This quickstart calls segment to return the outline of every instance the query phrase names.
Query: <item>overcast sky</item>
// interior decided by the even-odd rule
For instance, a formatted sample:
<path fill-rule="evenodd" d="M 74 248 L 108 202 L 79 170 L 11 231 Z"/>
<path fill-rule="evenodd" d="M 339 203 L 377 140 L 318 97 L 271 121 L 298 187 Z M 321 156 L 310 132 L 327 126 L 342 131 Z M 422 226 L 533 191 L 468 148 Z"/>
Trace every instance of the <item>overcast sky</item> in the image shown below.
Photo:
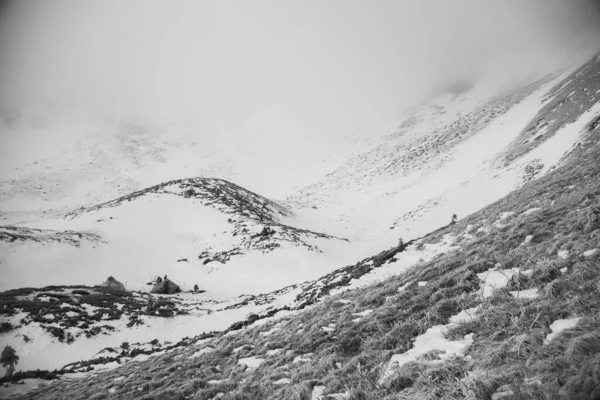
<path fill-rule="evenodd" d="M 597 35 L 598 17 L 592 1 L 564 0 L 473 0 L 405 1 L 303 0 L 153 1 L 149 0 L 45 1 L 28 0 L 3 3 L 0 25 L 0 95 L 3 105 L 51 104 L 59 111 L 75 105 L 99 112 L 112 111 L 157 120 L 190 120 L 203 132 L 263 131 L 269 134 L 343 134 L 368 131 L 381 132 L 397 126 L 401 109 L 437 89 L 458 80 L 480 80 L 489 75 L 518 77 L 558 59 Z"/>

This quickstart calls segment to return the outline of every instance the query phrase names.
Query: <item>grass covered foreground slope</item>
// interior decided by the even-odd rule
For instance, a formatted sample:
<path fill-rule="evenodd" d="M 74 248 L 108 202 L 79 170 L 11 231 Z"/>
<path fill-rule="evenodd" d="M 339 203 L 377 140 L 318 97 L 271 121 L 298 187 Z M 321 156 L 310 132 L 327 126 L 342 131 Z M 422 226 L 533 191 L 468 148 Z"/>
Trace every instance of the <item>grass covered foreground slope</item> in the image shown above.
<path fill-rule="evenodd" d="M 423 238 L 424 245 L 452 237 L 455 249 L 373 285 L 331 296 L 304 311 L 273 319 L 158 356 L 145 362 L 129 363 L 117 369 L 71 381 L 64 381 L 30 392 L 21 398 L 60 399 L 64 398 L 223 399 L 509 399 L 546 398 L 587 399 L 600 397 L 600 184 L 600 127 L 595 116 L 585 125 L 578 143 L 566 156 L 560 167 L 452 226 Z"/>

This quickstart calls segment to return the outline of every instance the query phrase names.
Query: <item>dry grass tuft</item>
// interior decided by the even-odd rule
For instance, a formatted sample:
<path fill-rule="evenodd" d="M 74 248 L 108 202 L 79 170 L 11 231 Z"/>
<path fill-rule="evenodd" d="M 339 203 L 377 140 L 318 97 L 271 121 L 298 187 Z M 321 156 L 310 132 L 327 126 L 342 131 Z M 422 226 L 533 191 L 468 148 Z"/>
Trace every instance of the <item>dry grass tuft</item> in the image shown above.
<path fill-rule="evenodd" d="M 571 340 L 566 350 L 566 355 L 568 359 L 573 360 L 578 360 L 584 357 L 590 356 L 600 352 L 600 331 L 596 329 L 596 331 L 584 334 L 576 337 Z"/>

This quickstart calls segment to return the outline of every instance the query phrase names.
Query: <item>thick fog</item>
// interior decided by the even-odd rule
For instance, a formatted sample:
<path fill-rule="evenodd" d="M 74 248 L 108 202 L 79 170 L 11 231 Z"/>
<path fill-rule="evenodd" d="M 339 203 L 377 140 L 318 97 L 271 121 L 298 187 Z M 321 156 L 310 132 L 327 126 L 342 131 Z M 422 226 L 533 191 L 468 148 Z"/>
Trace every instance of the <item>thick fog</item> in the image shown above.
<path fill-rule="evenodd" d="M 75 109 L 137 117 L 153 121 L 189 121 L 201 132 L 214 133 L 257 131 L 267 134 L 337 135 L 358 132 L 385 132 L 397 125 L 403 108 L 437 91 L 465 89 L 491 78 L 504 85 L 523 79 L 591 48 L 598 37 L 598 14 L 594 2 L 570 0 L 456 1 L 339 0 L 283 1 L 190 1 L 108 0 L 94 1 L 30 0 L 3 3 L 0 24 L 0 101 L 4 114 L 35 105 L 59 113 Z"/>

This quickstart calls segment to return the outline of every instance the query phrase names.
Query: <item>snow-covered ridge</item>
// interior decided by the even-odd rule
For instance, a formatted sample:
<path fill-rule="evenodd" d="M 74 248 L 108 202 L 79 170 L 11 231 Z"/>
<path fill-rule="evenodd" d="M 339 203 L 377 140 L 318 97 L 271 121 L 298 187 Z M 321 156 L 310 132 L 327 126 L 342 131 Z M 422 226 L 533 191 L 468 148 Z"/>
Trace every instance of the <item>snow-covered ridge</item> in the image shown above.
<path fill-rule="evenodd" d="M 189 198 L 201 199 L 205 205 L 209 205 L 226 213 L 236 213 L 261 222 L 275 222 L 282 216 L 293 216 L 291 210 L 233 183 L 220 179 L 196 177 L 196 178 L 178 179 L 162 183 L 91 207 L 79 209 L 65 215 L 72 218 L 87 212 L 95 211 L 105 208 L 118 206 L 127 201 L 131 201 L 137 198 L 151 193 L 180 195 Z"/>
<path fill-rule="evenodd" d="M 73 211 L 65 215 L 72 219 L 82 215 L 119 206 L 123 204 L 151 194 L 181 196 L 192 201 L 198 201 L 200 205 L 209 207 L 229 217 L 226 222 L 232 226 L 231 235 L 240 239 L 238 243 L 229 248 L 213 252 L 205 251 L 199 254 L 198 258 L 202 260 L 204 265 L 214 261 L 224 264 L 229 261 L 231 257 L 242 255 L 246 252 L 256 250 L 263 252 L 269 252 L 282 245 L 282 243 L 303 246 L 311 250 L 320 251 L 318 246 L 310 243 L 308 239 L 339 239 L 333 236 L 304 229 L 295 228 L 279 222 L 284 216 L 288 222 L 295 217 L 290 209 L 230 182 L 220 179 L 198 177 L 170 181 L 91 207 Z"/>

